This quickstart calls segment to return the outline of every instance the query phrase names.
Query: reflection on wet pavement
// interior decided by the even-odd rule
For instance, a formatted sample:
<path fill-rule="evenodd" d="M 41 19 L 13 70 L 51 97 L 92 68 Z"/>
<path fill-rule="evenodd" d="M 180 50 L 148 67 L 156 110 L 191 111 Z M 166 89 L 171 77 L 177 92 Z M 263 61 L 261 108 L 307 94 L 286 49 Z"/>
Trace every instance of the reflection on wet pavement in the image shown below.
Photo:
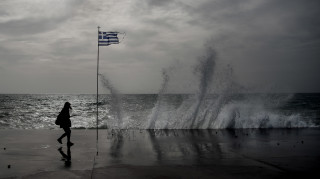
<path fill-rule="evenodd" d="M 310 129 L 306 130 L 300 129 L 270 129 L 266 130 L 258 129 L 242 129 L 240 130 L 108 130 L 106 135 L 107 139 L 102 142 L 102 148 L 103 164 L 119 164 L 146 165 L 152 165 L 156 164 L 163 165 L 173 164 L 178 165 L 232 165 L 234 164 L 246 166 L 251 165 L 258 165 L 270 167 L 279 170 L 296 169 L 306 165 L 302 168 L 315 167 L 319 163 L 312 160 L 306 160 L 306 154 L 311 158 L 320 156 L 320 152 L 317 150 L 320 146 L 316 139 L 319 131 Z M 298 161 L 293 164 L 287 158 Z"/>

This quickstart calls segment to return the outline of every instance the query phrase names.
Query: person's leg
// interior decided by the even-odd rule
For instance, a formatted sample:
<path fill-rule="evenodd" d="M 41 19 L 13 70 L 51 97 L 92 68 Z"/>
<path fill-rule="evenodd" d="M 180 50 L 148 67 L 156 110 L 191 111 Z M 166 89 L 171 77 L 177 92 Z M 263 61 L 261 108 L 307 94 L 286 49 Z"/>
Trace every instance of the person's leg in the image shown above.
<path fill-rule="evenodd" d="M 71 132 L 70 128 L 66 128 L 65 130 L 67 135 L 67 142 L 68 140 L 67 144 L 71 146 L 72 145 L 74 144 L 70 141 L 71 133 Z"/>
<path fill-rule="evenodd" d="M 59 139 L 61 139 L 65 137 L 66 135 L 67 137 L 67 133 L 64 133 L 64 135 L 63 133 Z"/>
<path fill-rule="evenodd" d="M 67 133 L 65 129 L 63 128 L 65 132 L 65 133 L 61 135 L 61 137 L 56 140 L 61 144 L 62 144 L 62 141 L 61 141 L 66 135 L 67 137 Z"/>
<path fill-rule="evenodd" d="M 67 135 L 67 141 L 69 144 L 70 140 L 71 132 L 70 128 L 66 128 L 65 130 Z"/>

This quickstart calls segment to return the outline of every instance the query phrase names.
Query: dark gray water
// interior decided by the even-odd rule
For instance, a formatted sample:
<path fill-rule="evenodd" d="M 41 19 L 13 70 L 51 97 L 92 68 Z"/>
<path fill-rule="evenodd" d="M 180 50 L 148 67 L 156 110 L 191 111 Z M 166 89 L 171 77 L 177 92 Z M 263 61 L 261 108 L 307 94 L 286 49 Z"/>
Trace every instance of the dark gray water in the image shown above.
<path fill-rule="evenodd" d="M 199 98 L 195 95 L 176 94 L 168 95 L 161 94 L 157 95 L 153 94 L 148 94 L 144 95 L 118 95 L 118 105 L 113 105 L 112 95 L 100 95 L 99 110 L 99 128 L 122 128 L 145 129 L 150 128 L 150 123 L 152 123 L 152 128 L 165 129 L 201 129 L 240 128 L 285 128 L 318 127 L 320 123 L 320 94 L 234 94 L 227 97 L 222 103 L 220 95 L 206 95 L 199 106 L 198 100 Z M 0 94 L 0 129 L 43 129 L 58 128 L 53 122 L 63 106 L 64 102 L 69 101 L 73 107 L 71 114 L 73 127 L 78 128 L 94 128 L 96 125 L 96 95 L 46 95 Z"/>

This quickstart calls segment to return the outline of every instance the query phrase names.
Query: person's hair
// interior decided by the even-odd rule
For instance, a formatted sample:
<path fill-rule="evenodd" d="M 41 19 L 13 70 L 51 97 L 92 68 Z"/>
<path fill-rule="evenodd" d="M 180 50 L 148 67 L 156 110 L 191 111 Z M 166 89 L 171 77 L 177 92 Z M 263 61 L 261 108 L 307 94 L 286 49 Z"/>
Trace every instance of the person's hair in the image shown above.
<path fill-rule="evenodd" d="M 68 102 L 65 102 L 64 107 L 62 108 L 66 109 L 70 109 L 68 108 L 72 109 L 71 106 L 72 105 Z"/>

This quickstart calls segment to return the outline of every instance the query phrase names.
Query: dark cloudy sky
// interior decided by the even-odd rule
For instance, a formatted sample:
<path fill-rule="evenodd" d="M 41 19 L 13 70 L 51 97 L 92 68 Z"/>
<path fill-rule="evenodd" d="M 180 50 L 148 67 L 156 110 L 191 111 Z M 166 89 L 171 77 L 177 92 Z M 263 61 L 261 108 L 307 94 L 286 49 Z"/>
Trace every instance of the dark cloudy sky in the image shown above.
<path fill-rule="evenodd" d="M 214 47 L 221 63 L 230 64 L 234 71 L 235 80 L 241 85 L 268 88 L 282 92 L 320 92 L 320 0 L 314 0 L 133 0 L 0 0 L 0 93 L 95 93 L 96 87 L 97 25 L 101 26 L 103 31 L 115 31 L 126 32 L 127 36 L 121 44 L 100 48 L 100 71 L 109 79 L 116 89 L 123 93 L 154 93 L 158 91 L 162 82 L 161 71 L 173 67 L 170 90 L 185 92 L 189 87 L 196 86 L 197 80 L 193 70 L 199 56 L 203 56 L 205 49 L 204 44 L 209 44 Z"/>

